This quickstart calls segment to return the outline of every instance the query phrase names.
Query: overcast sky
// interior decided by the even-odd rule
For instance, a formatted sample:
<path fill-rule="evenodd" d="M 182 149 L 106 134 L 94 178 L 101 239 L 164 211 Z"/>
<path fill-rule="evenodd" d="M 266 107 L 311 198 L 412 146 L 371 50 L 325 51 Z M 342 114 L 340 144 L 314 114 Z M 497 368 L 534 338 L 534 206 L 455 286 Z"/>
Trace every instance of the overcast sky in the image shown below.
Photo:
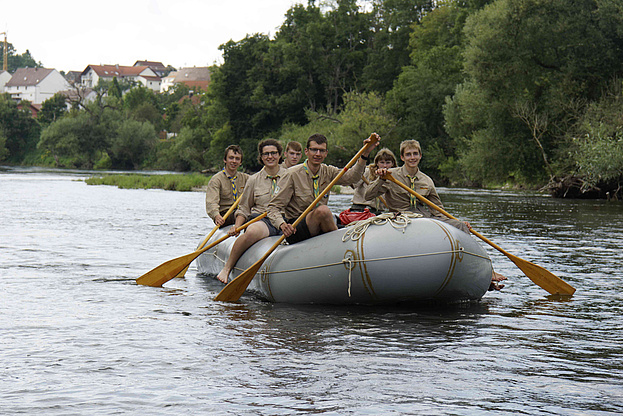
<path fill-rule="evenodd" d="M 8 40 L 20 55 L 28 49 L 35 60 L 42 63 L 45 68 L 54 68 L 60 71 L 82 71 L 90 64 L 115 64 L 131 66 L 138 60 L 158 61 L 176 67 L 207 66 L 223 62 L 218 46 L 230 40 L 239 41 L 247 34 L 260 33 L 268 34 L 272 37 L 284 20 L 284 15 L 291 6 L 298 3 L 307 4 L 307 1 L 285 0 L 112 0 L 97 2 L 78 0 L 26 0 L 3 1 L 0 18 L 0 32 L 8 31 Z"/>

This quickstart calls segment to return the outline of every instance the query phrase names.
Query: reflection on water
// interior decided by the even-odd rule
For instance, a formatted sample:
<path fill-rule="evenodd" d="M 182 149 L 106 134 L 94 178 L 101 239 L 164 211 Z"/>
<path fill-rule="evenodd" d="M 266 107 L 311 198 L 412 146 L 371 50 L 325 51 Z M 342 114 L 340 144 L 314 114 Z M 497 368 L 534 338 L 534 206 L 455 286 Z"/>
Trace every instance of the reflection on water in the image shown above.
<path fill-rule="evenodd" d="M 578 288 L 572 299 L 552 297 L 531 282 L 505 256 L 486 245 L 497 271 L 510 277 L 502 292 L 489 292 L 477 306 L 452 308 L 297 306 L 267 303 L 246 295 L 234 304 L 211 301 L 223 286 L 214 280 L 198 277 L 193 265 L 184 279 L 174 279 L 161 289 L 135 285 L 134 279 L 164 261 L 193 251 L 212 225 L 205 216 L 203 194 L 91 187 L 77 180 L 89 172 L 0 171 L 0 335 L 4 365 L 0 366 L 0 414 L 233 414 L 237 415 L 316 414 L 524 414 L 537 415 L 620 414 L 623 410 L 622 296 L 620 288 L 623 204 L 601 201 L 561 201 L 526 192 L 439 189 L 445 208 L 509 252 L 548 269 Z M 331 206 L 335 213 L 349 205 L 349 195 L 331 196 Z"/>

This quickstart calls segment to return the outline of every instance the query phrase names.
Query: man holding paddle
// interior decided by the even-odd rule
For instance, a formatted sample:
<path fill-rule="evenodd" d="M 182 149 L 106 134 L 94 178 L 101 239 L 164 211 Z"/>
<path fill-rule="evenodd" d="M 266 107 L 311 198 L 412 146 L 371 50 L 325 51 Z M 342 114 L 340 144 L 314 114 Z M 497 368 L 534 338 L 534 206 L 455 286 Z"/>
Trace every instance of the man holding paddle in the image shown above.
<path fill-rule="evenodd" d="M 326 136 L 319 134 L 314 134 L 308 138 L 307 145 L 304 151 L 307 159 L 304 163 L 290 168 L 287 173 L 278 183 L 278 188 L 268 206 L 268 216 L 273 225 L 278 229 L 282 231 L 288 243 L 292 244 L 328 232 L 338 229 L 332 213 L 327 206 L 328 196 L 328 191 L 322 199 L 295 228 L 292 224 L 325 189 L 332 180 L 342 173 L 343 169 L 327 165 L 323 163 L 328 153 Z M 352 168 L 343 173 L 337 184 L 344 185 L 350 185 L 355 183 L 362 177 L 369 154 L 379 143 L 378 135 L 372 134 L 377 140 L 373 146 L 367 146 Z M 372 141 L 370 137 L 364 140 L 364 146 Z"/>
<path fill-rule="evenodd" d="M 436 210 L 431 210 L 429 206 L 422 204 L 418 199 L 402 188 L 384 178 L 389 173 L 398 181 L 427 199 L 435 205 L 443 209 L 441 201 L 438 195 L 433 181 L 430 177 L 419 170 L 419 163 L 422 157 L 421 146 L 417 140 L 404 140 L 400 146 L 400 157 L 403 162 L 403 166 L 391 169 L 381 168 L 377 170 L 378 179 L 367 188 L 364 198 L 372 199 L 385 193 L 385 199 L 391 211 L 409 211 L 417 213 L 429 218 L 433 218 L 453 226 L 469 234 L 471 227 L 469 223 L 448 217 Z M 505 286 L 497 283 L 507 279 L 503 275 L 493 272 L 490 290 L 499 290 Z"/>
<path fill-rule="evenodd" d="M 243 153 L 240 147 L 236 145 L 231 145 L 226 148 L 224 158 L 224 168 L 210 179 L 206 192 L 206 211 L 208 215 L 214 222 L 217 227 L 234 224 L 235 219 L 232 215 L 227 218 L 222 217 L 228 210 L 243 193 L 249 175 L 243 172 L 237 172 L 242 162 Z"/>

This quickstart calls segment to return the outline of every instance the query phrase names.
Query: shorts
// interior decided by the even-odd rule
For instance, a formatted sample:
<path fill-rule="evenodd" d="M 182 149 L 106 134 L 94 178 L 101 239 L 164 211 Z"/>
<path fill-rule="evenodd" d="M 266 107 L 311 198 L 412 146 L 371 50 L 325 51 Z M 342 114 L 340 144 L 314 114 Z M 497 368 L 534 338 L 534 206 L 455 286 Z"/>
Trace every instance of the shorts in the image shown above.
<path fill-rule="evenodd" d="M 268 218 L 269 217 L 263 217 L 261 221 L 265 223 L 268 228 L 269 232 L 269 237 L 272 236 L 282 235 L 282 231 L 274 227 L 274 226 Z M 247 222 L 252 220 L 258 217 L 261 214 L 252 214 L 247 220 Z"/>
<path fill-rule="evenodd" d="M 224 224 L 220 227 L 218 228 L 221 228 L 229 225 L 233 225 L 235 222 L 235 215 L 229 215 L 225 220 Z M 226 214 L 228 210 L 224 210 L 226 211 L 220 212 L 221 217 L 222 217 Z"/>
<path fill-rule="evenodd" d="M 294 244 L 298 242 L 303 241 L 312 237 L 308 227 L 305 218 L 296 226 L 296 232 L 292 235 L 290 237 L 286 237 L 286 241 L 290 244 Z M 286 223 L 293 224 L 297 219 L 292 219 L 290 220 L 286 219 Z"/>

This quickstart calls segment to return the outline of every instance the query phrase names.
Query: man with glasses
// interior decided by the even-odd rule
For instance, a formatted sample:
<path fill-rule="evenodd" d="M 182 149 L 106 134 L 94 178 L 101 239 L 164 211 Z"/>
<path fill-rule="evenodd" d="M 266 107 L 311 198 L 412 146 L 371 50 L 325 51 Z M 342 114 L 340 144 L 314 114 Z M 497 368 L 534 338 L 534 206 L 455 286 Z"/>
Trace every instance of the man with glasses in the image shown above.
<path fill-rule="evenodd" d="M 309 206 L 314 200 L 343 169 L 327 165 L 323 163 L 328 153 L 326 136 L 319 134 L 314 134 L 308 138 L 306 147 L 304 151 L 307 159 L 304 163 L 291 167 L 277 185 L 278 189 L 268 205 L 268 216 L 272 224 L 286 236 L 286 240 L 291 244 L 328 232 L 338 229 L 333 216 L 327 205 L 329 194 L 328 192 L 317 205 L 295 229 L 292 224 Z M 341 185 L 350 185 L 356 183 L 362 176 L 372 147 L 364 153 L 354 166 L 345 173 L 337 183 Z M 371 139 L 366 139 L 363 144 L 368 143 Z"/>

